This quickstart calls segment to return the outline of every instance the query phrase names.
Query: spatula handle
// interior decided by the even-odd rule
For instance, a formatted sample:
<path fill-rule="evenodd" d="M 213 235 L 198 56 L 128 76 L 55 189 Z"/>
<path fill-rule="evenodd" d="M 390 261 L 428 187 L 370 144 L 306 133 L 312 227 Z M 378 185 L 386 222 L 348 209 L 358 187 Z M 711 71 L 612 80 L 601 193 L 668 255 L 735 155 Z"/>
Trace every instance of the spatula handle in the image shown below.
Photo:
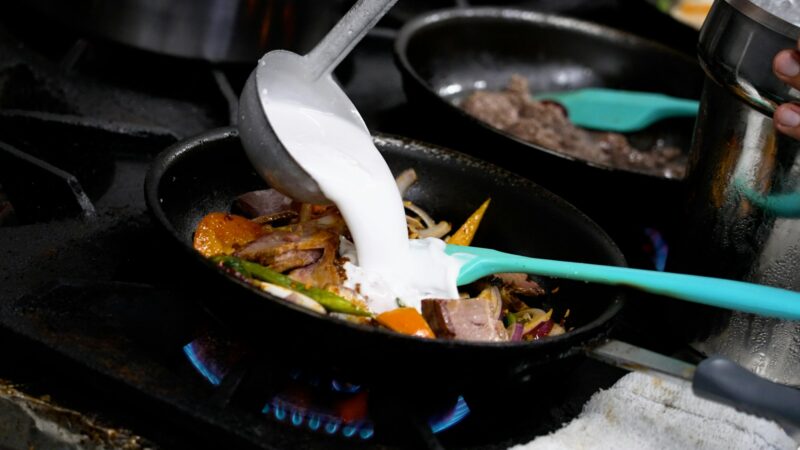
<path fill-rule="evenodd" d="M 800 320 L 800 293 L 788 290 L 733 280 L 601 265 L 541 259 L 503 253 L 495 250 L 447 245 L 447 252 L 465 262 L 459 272 L 458 284 L 463 285 L 493 273 L 518 272 L 612 285 L 622 285 L 673 298 L 735 310 L 791 320 Z"/>
<path fill-rule="evenodd" d="M 663 118 L 672 117 L 693 117 L 698 114 L 699 106 L 699 102 L 695 100 L 691 100 L 685 99 L 668 97 L 664 102 L 663 113 Z"/>

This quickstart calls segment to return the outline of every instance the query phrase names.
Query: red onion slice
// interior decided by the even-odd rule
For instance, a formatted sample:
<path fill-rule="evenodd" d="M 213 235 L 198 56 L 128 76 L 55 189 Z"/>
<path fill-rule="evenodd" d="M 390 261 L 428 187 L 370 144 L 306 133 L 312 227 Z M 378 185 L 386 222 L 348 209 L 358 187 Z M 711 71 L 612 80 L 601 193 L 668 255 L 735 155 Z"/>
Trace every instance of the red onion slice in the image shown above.
<path fill-rule="evenodd" d="M 522 341 L 524 327 L 522 323 L 514 323 L 509 330 L 510 341 Z"/>
<path fill-rule="evenodd" d="M 523 337 L 530 340 L 534 340 L 539 339 L 548 335 L 552 329 L 554 324 L 553 320 L 547 320 L 540 323 L 527 333 L 525 333 Z"/>

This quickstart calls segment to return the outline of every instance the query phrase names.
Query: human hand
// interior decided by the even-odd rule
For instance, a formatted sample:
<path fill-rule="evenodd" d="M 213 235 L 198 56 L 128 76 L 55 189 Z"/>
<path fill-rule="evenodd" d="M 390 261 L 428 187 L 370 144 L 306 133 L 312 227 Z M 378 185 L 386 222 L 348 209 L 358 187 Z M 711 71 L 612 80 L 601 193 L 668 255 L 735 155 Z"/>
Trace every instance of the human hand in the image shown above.
<path fill-rule="evenodd" d="M 773 60 L 773 70 L 776 75 L 780 79 L 795 89 L 800 90 L 800 42 L 799 40 L 797 48 L 784 50 L 778 53 Z M 786 103 L 779 106 L 774 113 L 773 119 L 777 130 L 800 141 L 800 104 L 792 103 Z"/>

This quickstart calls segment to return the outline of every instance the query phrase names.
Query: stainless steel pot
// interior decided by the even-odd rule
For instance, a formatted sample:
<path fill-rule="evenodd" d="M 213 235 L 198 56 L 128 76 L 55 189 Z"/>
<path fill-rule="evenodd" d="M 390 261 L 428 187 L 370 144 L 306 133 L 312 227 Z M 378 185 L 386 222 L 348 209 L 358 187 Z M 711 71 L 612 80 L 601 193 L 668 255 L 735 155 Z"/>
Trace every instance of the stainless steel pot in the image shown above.
<path fill-rule="evenodd" d="M 784 84 L 772 74 L 772 59 L 779 50 L 795 47 L 800 29 L 744 0 L 716 0 L 700 34 L 699 57 L 707 76 L 694 135 L 687 183 L 690 194 L 683 238 L 675 252 L 671 269 L 708 275 L 751 281 L 800 291 L 800 143 L 775 132 L 771 117 L 777 104 L 788 101 L 800 101 L 800 93 Z M 800 386 L 800 322 L 783 321 L 716 309 L 691 310 L 685 323 L 693 324 L 693 347 L 705 354 L 721 354 L 763 376 L 784 384 Z"/>
<path fill-rule="evenodd" d="M 76 28 L 90 34 L 146 50 L 174 56 L 218 62 L 254 62 L 268 50 L 281 48 L 304 54 L 314 46 L 336 22 L 346 9 L 348 2 L 344 0 L 82 0 L 55 1 L 49 0 L 25 0 L 40 13 L 64 25 Z"/>

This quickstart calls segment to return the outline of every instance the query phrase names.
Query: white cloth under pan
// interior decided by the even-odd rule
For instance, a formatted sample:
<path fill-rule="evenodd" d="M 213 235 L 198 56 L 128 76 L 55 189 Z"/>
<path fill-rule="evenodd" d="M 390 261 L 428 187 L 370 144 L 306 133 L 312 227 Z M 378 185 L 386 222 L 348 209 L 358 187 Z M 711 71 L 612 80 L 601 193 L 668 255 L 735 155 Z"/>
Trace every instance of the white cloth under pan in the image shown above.
<path fill-rule="evenodd" d="M 579 450 L 583 449 L 602 450 L 621 450 L 632 449 L 641 450 L 696 449 L 700 450 L 747 449 L 798 450 L 798 445 L 776 424 L 694 396 L 688 382 L 667 377 L 662 378 L 640 373 L 632 373 L 625 376 L 609 389 L 598 392 L 589 400 L 578 417 L 550 435 L 540 437 L 527 444 L 515 446 L 513 450 Z"/>

